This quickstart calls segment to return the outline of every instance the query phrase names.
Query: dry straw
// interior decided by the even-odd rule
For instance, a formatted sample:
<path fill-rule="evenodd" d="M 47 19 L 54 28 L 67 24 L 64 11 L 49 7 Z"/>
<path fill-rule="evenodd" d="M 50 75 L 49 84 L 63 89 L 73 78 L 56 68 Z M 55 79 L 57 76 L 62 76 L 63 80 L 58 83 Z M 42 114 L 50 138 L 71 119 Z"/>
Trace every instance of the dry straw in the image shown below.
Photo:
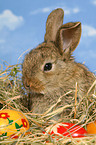
<path fill-rule="evenodd" d="M 53 125 L 59 122 L 72 122 L 80 125 L 86 129 L 86 124 L 95 120 L 96 120 L 96 94 L 94 90 L 94 92 L 91 96 L 89 95 L 91 90 L 95 87 L 96 83 L 96 80 L 89 89 L 86 95 L 84 96 L 80 96 L 80 100 L 78 102 L 77 100 L 78 84 L 76 83 L 75 95 L 73 99 L 74 100 L 72 104 L 64 106 L 55 110 L 54 109 L 57 105 L 67 94 L 71 92 L 71 90 L 62 96 L 59 97 L 56 104 L 54 104 L 43 114 L 34 114 L 26 108 L 20 103 L 21 98 L 24 97 L 28 97 L 24 88 L 23 89 L 22 79 L 21 64 L 16 64 L 18 65 L 6 65 L 6 67 L 3 71 L 3 65 L 1 65 L 0 76 L 0 106 L 1 110 L 4 109 L 14 109 L 22 112 L 26 116 L 30 123 L 30 127 L 29 132 L 31 133 L 26 135 L 22 134 L 18 139 L 10 139 L 1 137 L 0 140 L 0 144 L 3 145 L 23 145 L 25 144 L 30 145 L 28 144 L 35 145 L 45 145 L 43 144 L 50 145 L 95 145 L 96 143 L 96 135 L 89 135 L 85 137 L 81 138 L 64 137 L 64 135 L 61 139 L 58 135 L 58 142 L 56 138 L 54 139 L 53 140 L 52 135 L 46 134 L 48 135 L 43 134 L 43 131 L 45 131 L 45 128 L 53 124 Z M 51 118 L 58 114 L 71 107 L 72 107 L 72 110 L 70 114 L 62 117 L 63 118 L 56 121 Z"/>

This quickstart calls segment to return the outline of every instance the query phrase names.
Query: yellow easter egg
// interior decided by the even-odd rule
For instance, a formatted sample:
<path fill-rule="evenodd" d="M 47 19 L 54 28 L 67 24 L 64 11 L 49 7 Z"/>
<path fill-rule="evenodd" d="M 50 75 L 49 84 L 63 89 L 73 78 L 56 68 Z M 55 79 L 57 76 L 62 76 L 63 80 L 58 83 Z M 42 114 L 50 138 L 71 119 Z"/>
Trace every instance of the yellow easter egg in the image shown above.
<path fill-rule="evenodd" d="M 24 114 L 20 112 L 15 110 L 5 109 L 4 110 L 0 110 L 0 137 L 4 137 L 5 136 L 13 138 L 18 138 L 19 135 L 25 132 L 29 129 L 29 123 L 27 119 Z"/>

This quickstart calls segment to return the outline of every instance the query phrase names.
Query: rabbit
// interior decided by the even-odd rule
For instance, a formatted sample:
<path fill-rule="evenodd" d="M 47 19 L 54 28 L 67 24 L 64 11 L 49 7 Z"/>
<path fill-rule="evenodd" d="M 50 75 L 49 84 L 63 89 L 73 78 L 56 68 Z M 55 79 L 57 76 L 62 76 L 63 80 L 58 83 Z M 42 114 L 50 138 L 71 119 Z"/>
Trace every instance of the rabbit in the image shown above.
<path fill-rule="evenodd" d="M 24 86 L 30 92 L 30 111 L 31 109 L 34 113 L 38 113 L 41 114 L 48 110 L 51 106 L 57 102 L 58 98 L 66 93 L 71 90 L 74 92 L 70 94 L 63 97 L 62 98 L 61 104 L 59 104 L 59 107 L 66 105 L 71 103 L 74 96 L 75 90 L 75 85 L 77 81 L 78 87 L 78 93 L 81 95 L 85 95 L 92 84 L 95 80 L 95 75 L 91 72 L 90 72 L 86 66 L 80 63 L 75 62 L 74 58 L 72 55 L 72 53 L 76 48 L 80 40 L 81 34 L 81 23 L 79 22 L 71 22 L 64 24 L 63 23 L 64 12 L 62 8 L 57 8 L 50 13 L 47 19 L 46 26 L 46 32 L 44 37 L 44 41 L 35 48 L 31 50 L 28 54 L 25 55 L 25 58 L 22 65 L 22 78 Z M 25 103 L 26 105 L 26 100 Z"/>

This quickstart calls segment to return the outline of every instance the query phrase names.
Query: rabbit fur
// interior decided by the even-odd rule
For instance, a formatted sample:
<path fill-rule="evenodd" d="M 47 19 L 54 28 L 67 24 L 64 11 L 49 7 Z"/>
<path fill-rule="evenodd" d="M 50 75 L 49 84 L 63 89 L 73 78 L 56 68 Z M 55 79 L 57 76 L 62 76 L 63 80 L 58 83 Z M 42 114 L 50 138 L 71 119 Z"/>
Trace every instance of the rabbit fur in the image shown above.
<path fill-rule="evenodd" d="M 23 77 L 22 77 L 25 88 L 31 92 L 30 97 L 30 109 L 31 109 L 36 113 L 43 113 L 51 106 L 55 103 L 56 103 L 59 97 L 65 93 L 66 93 L 71 90 L 74 91 L 69 95 L 67 95 L 62 98 L 61 104 L 59 104 L 59 107 L 71 103 L 74 96 L 75 90 L 75 85 L 77 81 L 78 87 L 78 94 L 83 95 L 86 93 L 92 84 L 94 82 L 95 78 L 94 74 L 87 69 L 83 64 L 75 62 L 74 57 L 73 59 L 72 52 L 74 51 L 78 44 L 80 40 L 81 34 L 81 23 L 79 22 L 72 22 L 64 24 L 63 25 L 63 21 L 64 11 L 60 8 L 57 9 L 53 10 L 50 14 L 47 19 L 46 26 L 46 33 L 44 38 L 44 42 L 40 44 L 34 49 L 31 50 L 25 57 L 22 67 L 22 71 Z"/>

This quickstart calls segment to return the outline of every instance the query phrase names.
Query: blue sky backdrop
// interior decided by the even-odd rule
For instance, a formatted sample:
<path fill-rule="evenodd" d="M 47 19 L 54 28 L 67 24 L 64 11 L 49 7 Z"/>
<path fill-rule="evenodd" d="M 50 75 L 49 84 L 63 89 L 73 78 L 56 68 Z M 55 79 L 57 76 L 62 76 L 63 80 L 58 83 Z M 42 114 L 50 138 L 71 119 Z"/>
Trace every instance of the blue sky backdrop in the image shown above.
<path fill-rule="evenodd" d="M 26 53 L 23 54 L 26 50 L 34 48 L 40 43 L 43 42 L 44 38 L 45 30 L 45 25 L 47 17 L 52 10 L 59 7 L 64 9 L 65 14 L 64 19 L 64 23 L 75 21 L 80 21 L 82 24 L 82 33 L 81 40 L 77 48 L 74 53 L 75 58 L 77 62 L 84 63 L 91 71 L 95 71 L 96 69 L 96 0 L 34 0 L 0 0 L 0 62 L 1 64 L 2 60 L 6 61 L 11 65 L 22 62 Z M 19 56 L 21 58 L 18 60 Z"/>

